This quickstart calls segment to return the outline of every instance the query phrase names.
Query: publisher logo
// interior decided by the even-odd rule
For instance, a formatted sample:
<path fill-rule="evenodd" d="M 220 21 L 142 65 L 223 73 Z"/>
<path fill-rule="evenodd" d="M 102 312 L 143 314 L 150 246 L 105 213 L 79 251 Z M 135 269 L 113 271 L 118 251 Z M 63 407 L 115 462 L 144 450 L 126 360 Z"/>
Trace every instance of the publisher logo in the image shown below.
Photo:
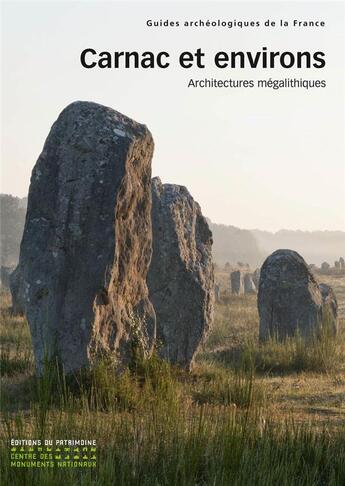
<path fill-rule="evenodd" d="M 11 439 L 10 444 L 10 466 L 14 468 L 94 468 L 97 464 L 97 449 L 96 440 L 60 439 L 49 439 L 43 440 L 27 439 Z"/>

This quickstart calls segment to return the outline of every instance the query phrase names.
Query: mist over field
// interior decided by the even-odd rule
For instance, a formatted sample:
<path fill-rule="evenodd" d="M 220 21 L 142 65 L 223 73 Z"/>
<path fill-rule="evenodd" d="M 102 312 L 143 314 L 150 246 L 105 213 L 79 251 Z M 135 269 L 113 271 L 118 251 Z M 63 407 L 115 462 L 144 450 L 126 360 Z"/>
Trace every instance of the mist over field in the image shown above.
<path fill-rule="evenodd" d="M 221 265 L 228 263 L 235 265 L 239 263 L 248 264 L 252 267 L 260 266 L 266 257 L 278 248 L 293 248 L 302 255 L 309 264 L 321 265 L 324 260 L 332 264 L 344 253 L 345 243 L 345 231 L 321 231 L 283 230 L 272 232 L 259 229 L 244 229 L 230 225 L 216 224 L 208 219 L 213 236 L 213 256 L 216 264 Z M 0 194 L 1 216 L 1 264 L 7 266 L 15 265 L 18 261 L 20 243 L 25 222 L 25 217 L 27 202 L 27 197 L 21 198 L 10 195 Z"/>
<path fill-rule="evenodd" d="M 211 222 L 210 225 L 213 235 L 214 242 L 213 247 L 213 253 L 215 262 L 222 265 L 227 262 L 234 264 L 238 262 L 247 263 L 251 266 L 259 266 L 267 256 L 277 249 L 288 248 L 292 248 L 301 254 L 309 264 L 313 264 L 320 265 L 323 261 L 327 261 L 332 264 L 344 253 L 345 243 L 345 232 L 341 231 L 316 231 L 288 230 L 282 229 L 276 232 L 271 232 L 258 229 L 250 230 L 238 228 L 234 226 L 228 226 Z"/>

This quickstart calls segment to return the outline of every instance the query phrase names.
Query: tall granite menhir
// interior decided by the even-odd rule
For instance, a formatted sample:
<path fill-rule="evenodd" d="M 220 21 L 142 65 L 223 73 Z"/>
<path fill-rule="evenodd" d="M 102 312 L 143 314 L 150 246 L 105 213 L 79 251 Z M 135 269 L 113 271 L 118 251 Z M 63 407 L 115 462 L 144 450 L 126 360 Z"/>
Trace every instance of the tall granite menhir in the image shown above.
<path fill-rule="evenodd" d="M 146 277 L 152 251 L 151 206 L 151 161 L 154 144 L 150 133 L 146 127 L 107 107 L 88 102 L 75 102 L 64 109 L 52 127 L 41 154 L 32 172 L 26 221 L 21 247 L 19 267 L 27 317 L 29 322 L 38 372 L 42 371 L 42 365 L 46 352 L 49 358 L 57 352 L 67 373 L 88 365 L 99 356 L 111 356 L 124 365 L 130 359 L 133 341 L 139 339 L 150 349 L 155 338 L 155 314 L 148 297 Z"/>
<path fill-rule="evenodd" d="M 157 336 L 158 350 L 162 358 L 190 369 L 197 349 L 205 337 L 213 321 L 214 277 L 212 258 L 212 234 L 198 204 L 194 200 L 185 187 L 171 184 L 162 184 L 158 177 L 152 180 L 152 214 L 153 236 L 153 253 L 148 278 L 149 295 L 155 309 L 157 320 Z"/>
<path fill-rule="evenodd" d="M 321 325 L 327 325 L 334 334 L 337 330 L 337 305 L 335 297 L 331 289 L 327 286 L 321 287 L 309 269 L 305 261 L 297 252 L 290 250 L 277 250 L 266 259 L 261 269 L 258 298 L 258 306 L 260 321 L 259 334 L 261 341 L 273 336 L 279 339 L 294 335 L 298 331 L 302 337 L 312 337 Z"/>
<path fill-rule="evenodd" d="M 243 273 L 239 270 L 230 273 L 230 287 L 231 291 L 233 294 L 242 295 L 244 294 L 244 278 Z"/>

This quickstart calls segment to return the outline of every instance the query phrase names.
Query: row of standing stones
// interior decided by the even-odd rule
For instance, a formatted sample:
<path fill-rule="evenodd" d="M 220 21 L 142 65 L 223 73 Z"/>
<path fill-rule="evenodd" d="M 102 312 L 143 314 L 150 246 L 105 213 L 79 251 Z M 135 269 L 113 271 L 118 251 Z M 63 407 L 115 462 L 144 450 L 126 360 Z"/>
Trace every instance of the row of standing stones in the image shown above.
<path fill-rule="evenodd" d="M 256 293 L 259 283 L 260 274 L 260 270 L 256 269 L 254 273 L 244 272 L 240 270 L 234 271 L 230 273 L 230 289 L 233 294 L 239 295 Z"/>
<path fill-rule="evenodd" d="M 259 331 L 259 336 L 262 341 L 271 338 L 283 339 L 293 336 L 298 332 L 303 337 L 313 336 L 322 325 L 328 326 L 332 334 L 337 334 L 337 319 L 338 307 L 336 297 L 332 288 L 324 283 L 318 283 L 312 271 L 312 267 L 296 252 L 291 250 L 277 250 L 266 259 L 261 269 L 256 269 L 253 273 L 237 270 L 230 273 L 229 281 L 231 293 L 237 295 L 254 294 L 258 291 Z M 220 287 L 216 283 L 215 290 L 216 301 L 221 301 Z"/>
<path fill-rule="evenodd" d="M 343 257 L 340 257 L 339 260 L 334 261 L 334 267 L 332 268 L 330 264 L 326 261 L 322 263 L 320 268 L 313 264 L 309 265 L 309 269 L 316 271 L 326 274 L 331 272 L 344 272 L 345 270 L 345 261 Z"/>
<path fill-rule="evenodd" d="M 31 176 L 27 213 L 18 266 L 12 275 L 11 284 L 14 312 L 25 312 L 29 324 L 38 374 L 42 372 L 45 360 L 57 355 L 66 373 L 87 367 L 101 358 L 111 358 L 121 369 L 129 364 L 138 345 L 149 355 L 156 342 L 161 357 L 190 369 L 197 349 L 207 334 L 213 319 L 214 279 L 212 259 L 212 235 L 198 205 L 184 187 L 162 183 L 157 177 L 151 181 L 151 162 L 154 146 L 152 136 L 146 127 L 109 108 L 90 102 L 75 102 L 65 108 L 52 127 Z"/>
<path fill-rule="evenodd" d="M 185 187 L 162 183 L 158 177 L 151 180 L 151 162 L 154 146 L 152 136 L 146 127 L 109 108 L 91 102 L 75 102 L 65 108 L 52 127 L 32 173 L 26 219 L 18 266 L 11 276 L 11 289 L 14 312 L 26 314 L 31 333 L 37 372 L 42 373 L 45 360 L 57 355 L 66 373 L 90 366 L 100 358 L 112 358 L 121 369 L 131 362 L 134 347 L 140 344 L 148 355 L 156 345 L 160 357 L 191 370 L 196 352 L 207 335 L 213 321 L 214 277 L 212 258 L 212 235 L 199 207 Z M 328 309 L 336 327 L 336 299 L 331 289 L 318 285 L 303 259 L 296 253 L 289 250 L 280 250 L 269 257 L 261 268 L 258 300 L 260 319 L 260 338 L 276 333 L 280 338 L 300 328 L 305 335 L 316 327 Z"/>
<path fill-rule="evenodd" d="M 248 271 L 237 270 L 230 273 L 229 278 L 229 289 L 232 294 L 240 295 L 249 294 L 256 294 L 259 285 L 260 273 L 260 269 L 258 268 L 252 273 Z M 215 283 L 215 301 L 219 303 L 222 299 L 221 287 L 219 283 Z"/>

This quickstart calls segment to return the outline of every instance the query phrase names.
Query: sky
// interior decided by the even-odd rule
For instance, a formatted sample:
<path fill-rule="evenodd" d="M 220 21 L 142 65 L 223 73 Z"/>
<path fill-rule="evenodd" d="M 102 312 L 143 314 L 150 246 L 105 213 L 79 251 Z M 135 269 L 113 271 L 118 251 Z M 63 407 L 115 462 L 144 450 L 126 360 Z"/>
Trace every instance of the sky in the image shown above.
<path fill-rule="evenodd" d="M 282 228 L 308 230 L 345 230 L 345 148 L 344 139 L 345 117 L 344 42 L 344 4 L 340 2 L 175 2 L 49 2 L 12 2 L 3 2 L 2 55 L 2 135 L 1 192 L 23 197 L 28 193 L 31 171 L 40 153 L 51 126 L 65 106 L 76 100 L 87 100 L 107 105 L 148 126 L 155 140 L 153 175 L 160 176 L 163 182 L 185 185 L 200 204 L 205 215 L 215 222 L 246 228 L 256 228 L 274 231 Z M 326 67 L 322 69 L 216 69 L 212 63 L 216 51 L 259 51 L 264 46 L 273 51 L 323 51 L 326 55 Z M 169 69 L 86 69 L 81 66 L 79 53 L 88 46 L 100 51 L 169 51 L 171 62 Z M 188 80 L 209 78 L 243 80 L 296 78 L 326 80 L 327 88 L 307 90 L 303 88 L 287 89 L 187 88 Z M 327 24 L 322 28 L 270 27 L 248 28 L 151 28 L 146 25 L 148 19 L 177 21 L 192 20 L 272 21 L 287 20 L 322 20 Z M 177 61 L 181 51 L 195 51 L 198 47 L 205 52 L 205 69 L 182 69 Z"/>

